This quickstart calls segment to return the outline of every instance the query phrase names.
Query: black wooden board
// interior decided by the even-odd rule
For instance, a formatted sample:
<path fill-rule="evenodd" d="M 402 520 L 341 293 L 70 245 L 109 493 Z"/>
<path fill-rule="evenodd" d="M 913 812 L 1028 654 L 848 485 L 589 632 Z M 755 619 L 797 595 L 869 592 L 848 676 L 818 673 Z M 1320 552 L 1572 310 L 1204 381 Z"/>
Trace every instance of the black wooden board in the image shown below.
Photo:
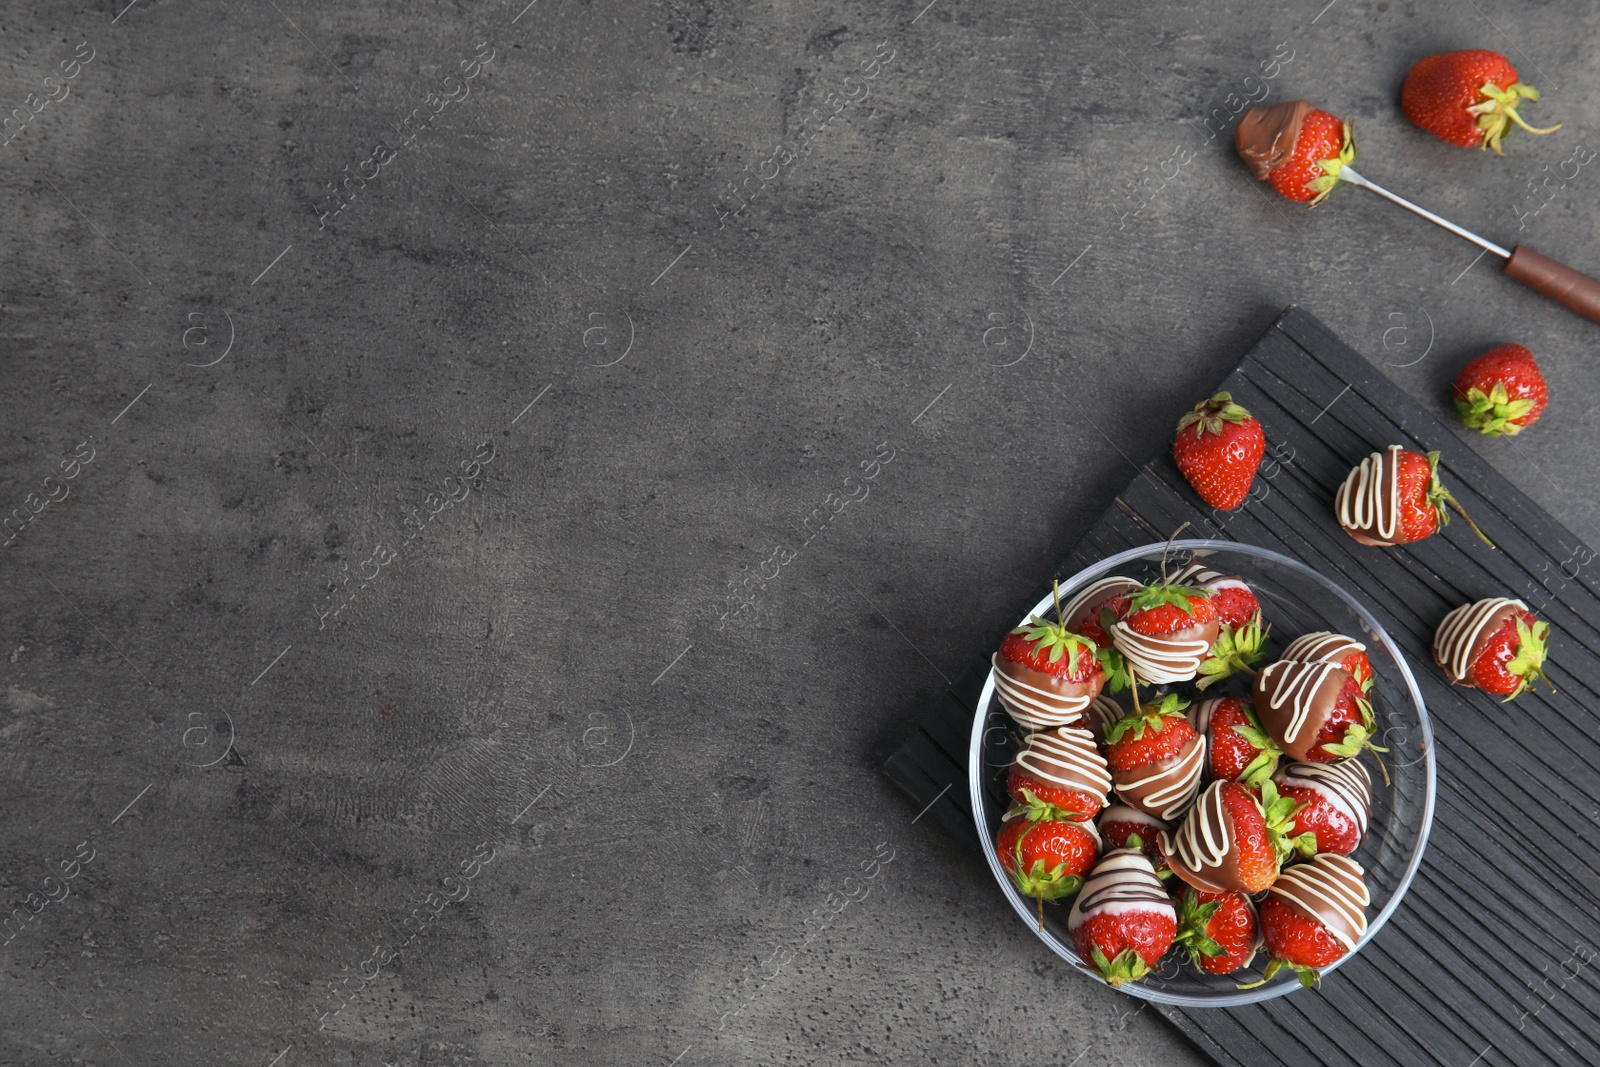
<path fill-rule="evenodd" d="M 1234 513 L 1211 513 L 1164 453 L 1146 465 L 1017 614 L 1043 598 L 1051 583 L 1122 549 L 1164 540 L 1184 521 L 1194 525 L 1183 535 L 1222 537 L 1283 551 L 1359 594 L 1410 658 L 1432 718 L 1438 767 L 1437 813 L 1423 864 L 1401 907 L 1375 939 L 1320 987 L 1238 1010 L 1159 1010 L 1191 1043 L 1218 1064 L 1438 1064 L 1453 1067 L 1600 1062 L 1600 871 L 1600 671 L 1600 565 L 1593 552 L 1499 474 L 1459 438 L 1305 310 L 1290 307 L 1220 385 L 1261 419 L 1276 467 L 1264 466 L 1249 501 Z M 1361 547 L 1340 531 L 1332 517 L 1333 493 L 1354 463 L 1389 444 L 1442 452 L 1441 477 L 1498 547 L 1492 552 L 1459 520 L 1425 542 L 1390 550 Z M 1538 689 L 1510 704 L 1447 684 L 1429 654 L 1436 624 L 1455 605 L 1493 595 L 1520 597 L 1552 626 L 1549 673 L 1557 692 Z M 987 649 L 929 712 L 885 767 L 928 820 L 977 848 L 965 770 L 972 717 L 988 667 Z M 1528 447 L 1503 441 L 1485 447 Z"/>

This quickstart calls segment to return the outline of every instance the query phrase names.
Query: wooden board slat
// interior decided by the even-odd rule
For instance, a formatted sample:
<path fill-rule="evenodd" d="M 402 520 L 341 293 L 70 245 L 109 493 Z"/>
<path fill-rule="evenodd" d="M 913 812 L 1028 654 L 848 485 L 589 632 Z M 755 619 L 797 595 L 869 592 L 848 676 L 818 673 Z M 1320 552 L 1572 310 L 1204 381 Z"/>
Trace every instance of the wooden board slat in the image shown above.
<path fill-rule="evenodd" d="M 1284 551 L 1360 594 L 1412 661 L 1435 731 L 1439 796 L 1428 853 L 1403 905 L 1380 934 L 1322 987 L 1239 1010 L 1160 1011 L 1203 1055 L 1223 1065 L 1506 1064 L 1600 1062 L 1600 986 L 1588 964 L 1600 948 L 1600 700 L 1600 583 L 1593 552 L 1309 313 L 1291 306 L 1220 384 L 1256 414 L 1280 463 L 1243 508 L 1226 514 L 1207 511 L 1165 453 L 1146 463 L 1021 610 L 1043 597 L 1051 584 L 1121 549 L 1161 540 L 1186 521 L 1195 535 L 1237 540 Z M 1393 551 L 1362 548 L 1339 531 L 1332 517 L 1333 491 L 1356 462 L 1391 443 L 1442 452 L 1441 477 L 1499 548 L 1489 552 L 1459 520 L 1426 542 Z M 1550 670 L 1557 691 L 1532 691 L 1507 708 L 1488 696 L 1448 685 L 1431 663 L 1431 636 L 1443 615 L 1458 604 L 1492 595 L 1520 596 L 1552 624 Z M 941 795 L 926 816 L 977 847 L 964 772 L 966 739 L 988 666 L 987 653 L 960 677 L 885 768 L 920 808 Z M 1343 1035 L 1311 1051 L 1300 1036 L 1319 1032 Z"/>

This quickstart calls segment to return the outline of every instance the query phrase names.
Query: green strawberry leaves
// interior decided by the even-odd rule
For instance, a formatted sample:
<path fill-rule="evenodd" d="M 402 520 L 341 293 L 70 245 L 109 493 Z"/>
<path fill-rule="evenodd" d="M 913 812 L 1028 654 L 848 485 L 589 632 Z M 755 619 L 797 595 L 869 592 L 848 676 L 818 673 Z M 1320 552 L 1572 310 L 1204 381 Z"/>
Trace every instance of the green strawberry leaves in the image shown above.
<path fill-rule="evenodd" d="M 1307 182 L 1305 188 L 1316 194 L 1315 198 L 1309 202 L 1308 207 L 1315 207 L 1325 199 L 1338 184 L 1343 168 L 1353 163 L 1355 156 L 1355 145 L 1353 139 L 1353 130 L 1350 122 L 1344 122 L 1342 144 L 1337 157 L 1318 161 L 1318 165 L 1323 172 L 1322 175 Z"/>
<path fill-rule="evenodd" d="M 1257 988 L 1267 983 L 1285 966 L 1292 968 L 1297 975 L 1301 986 L 1305 988 L 1314 988 L 1320 984 L 1320 974 L 1316 969 L 1305 965 L 1290 963 L 1280 958 L 1273 958 L 1264 969 L 1262 978 L 1254 982 L 1236 986 L 1242 990 Z"/>
<path fill-rule="evenodd" d="M 1133 676 L 1124 656 L 1114 648 L 1101 648 L 1097 654 L 1099 664 L 1106 674 L 1105 688 L 1114 694 L 1121 693 L 1133 684 Z"/>
<path fill-rule="evenodd" d="M 1230 392 L 1223 391 L 1198 404 L 1181 418 L 1176 432 L 1180 434 L 1193 425 L 1197 439 L 1209 432 L 1220 435 L 1227 424 L 1243 424 L 1252 418 L 1248 410 L 1233 401 Z"/>
<path fill-rule="evenodd" d="M 1206 933 L 1209 923 L 1221 906 L 1221 901 L 1200 902 L 1197 893 L 1192 887 L 1185 891 L 1178 904 L 1178 929 L 1173 941 L 1188 951 L 1193 962 L 1198 966 L 1202 957 L 1215 957 L 1225 954 L 1225 948 Z"/>
<path fill-rule="evenodd" d="M 1547 654 L 1548 622 L 1536 621 L 1531 627 L 1518 615 L 1516 623 L 1517 641 L 1513 658 L 1505 664 L 1505 670 L 1510 674 L 1519 678 L 1518 686 L 1504 699 L 1509 701 L 1528 689 L 1536 681 L 1543 680 L 1549 689 L 1554 690 L 1543 669 Z"/>
<path fill-rule="evenodd" d="M 1034 825 L 1044 821 L 1063 821 L 1078 822 L 1082 821 L 1082 813 L 1067 810 L 1057 805 L 1041 799 L 1030 790 L 1025 788 L 1021 790 L 1024 801 L 1004 814 L 1004 820 L 1025 816 Z"/>
<path fill-rule="evenodd" d="M 1263 626 L 1259 610 L 1242 626 L 1235 628 L 1224 625 L 1211 649 L 1211 656 L 1200 665 L 1196 685 L 1202 691 L 1242 670 L 1251 671 L 1264 657 L 1264 644 L 1271 626 Z"/>
<path fill-rule="evenodd" d="M 1296 850 L 1302 847 L 1305 838 L 1311 838 L 1311 854 L 1315 853 L 1315 837 L 1311 834 L 1304 834 L 1292 838 L 1288 835 L 1293 828 L 1296 814 L 1307 804 L 1290 797 L 1284 797 L 1279 794 L 1275 783 L 1269 778 L 1260 783 L 1260 801 L 1268 838 L 1275 852 L 1277 862 L 1280 867 Z"/>
<path fill-rule="evenodd" d="M 1193 600 L 1206 598 L 1208 594 L 1206 590 L 1196 587 L 1159 582 L 1144 586 L 1130 596 L 1128 615 L 1168 605 L 1180 608 L 1186 614 L 1193 614 L 1194 608 Z"/>
<path fill-rule="evenodd" d="M 1487 81 L 1478 89 L 1484 99 L 1466 110 L 1477 117 L 1477 125 L 1484 135 L 1480 148 L 1488 148 L 1503 156 L 1501 141 L 1510 130 L 1512 123 L 1533 134 L 1549 134 L 1562 126 L 1561 122 L 1549 128 L 1536 128 L 1527 124 L 1516 110 L 1523 99 L 1537 103 L 1540 97 L 1537 88 L 1518 81 L 1503 90 L 1492 81 Z"/>
<path fill-rule="evenodd" d="M 1429 482 L 1425 494 L 1425 505 L 1433 507 L 1437 520 L 1437 526 L 1441 529 L 1449 524 L 1450 518 L 1446 505 L 1454 508 L 1488 547 L 1494 550 L 1495 546 L 1465 511 L 1453 495 L 1443 487 L 1438 475 L 1438 465 L 1442 454 L 1438 451 L 1429 451 L 1426 456 L 1430 472 Z"/>
<path fill-rule="evenodd" d="M 1119 720 L 1107 729 L 1104 741 L 1107 745 L 1115 744 L 1131 732 L 1135 740 L 1142 740 L 1147 729 L 1153 729 L 1158 733 L 1165 728 L 1165 720 L 1182 718 L 1188 703 L 1175 693 L 1169 693 L 1162 696 L 1158 702 L 1146 705 L 1143 711 L 1132 713 Z"/>
<path fill-rule="evenodd" d="M 1465 425 L 1487 436 L 1513 436 L 1522 432 L 1523 426 L 1517 421 L 1531 413 L 1536 406 L 1536 401 L 1529 398 L 1511 400 L 1505 382 L 1495 381 L 1488 393 L 1476 386 L 1470 388 L 1465 397 L 1455 396 L 1455 406 Z"/>
<path fill-rule="evenodd" d="M 1038 616 L 1032 616 L 1028 622 L 1012 632 L 1022 634 L 1026 640 L 1034 644 L 1037 652 L 1048 652 L 1048 663 L 1058 663 L 1064 655 L 1069 657 L 1068 663 L 1074 664 L 1082 653 L 1087 652 L 1092 656 L 1097 650 L 1097 645 L 1090 639 L 1067 630 L 1064 625 L 1046 620 Z"/>
<path fill-rule="evenodd" d="M 1109 960 L 1098 946 L 1092 953 L 1092 962 L 1102 978 L 1114 988 L 1142 978 L 1149 972 L 1150 968 L 1132 948 L 1125 949 Z"/>

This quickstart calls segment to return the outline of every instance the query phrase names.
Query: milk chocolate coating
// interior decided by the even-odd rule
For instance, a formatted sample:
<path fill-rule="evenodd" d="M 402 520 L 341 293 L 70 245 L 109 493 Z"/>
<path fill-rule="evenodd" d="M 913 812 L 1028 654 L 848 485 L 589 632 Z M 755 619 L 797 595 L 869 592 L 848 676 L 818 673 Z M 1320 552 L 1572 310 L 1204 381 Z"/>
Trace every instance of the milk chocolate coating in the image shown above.
<path fill-rule="evenodd" d="M 1318 631 L 1298 637 L 1284 649 L 1281 659 L 1309 662 L 1324 662 L 1339 663 L 1346 657 L 1357 652 L 1365 652 L 1367 646 L 1345 635 L 1324 631 Z"/>
<path fill-rule="evenodd" d="M 1249 888 L 1240 875 L 1237 843 L 1231 817 L 1227 811 L 1222 782 L 1214 782 L 1198 799 L 1174 835 L 1163 831 L 1158 840 L 1169 867 L 1185 882 L 1197 889 L 1208 892 L 1245 891 Z"/>
<path fill-rule="evenodd" d="M 1106 763 L 1089 731 L 1074 727 L 1060 727 L 1050 731 L 1030 734 L 1013 762 L 1024 771 L 1038 778 L 1064 788 L 1088 794 L 1098 799 L 1101 808 L 1105 805 L 1112 782 Z"/>
<path fill-rule="evenodd" d="M 1370 902 L 1370 896 L 1364 884 L 1364 871 L 1358 863 L 1345 857 L 1320 852 L 1309 862 L 1293 865 L 1285 869 L 1268 891 L 1269 897 L 1276 897 L 1305 918 L 1323 924 L 1330 936 L 1348 952 L 1354 948 L 1367 929 L 1364 909 Z"/>
<path fill-rule="evenodd" d="M 1292 760 L 1305 761 L 1314 748 L 1315 740 L 1331 715 L 1338 694 L 1346 682 L 1354 679 L 1348 672 L 1332 664 L 1279 660 L 1257 673 L 1252 696 L 1255 709 L 1264 729 Z"/>
<path fill-rule="evenodd" d="M 1196 622 L 1168 634 L 1144 635 L 1119 620 L 1113 627 L 1110 635 L 1116 647 L 1126 659 L 1130 668 L 1139 679 L 1155 685 L 1169 684 L 1193 680 L 1201 664 L 1207 659 L 1220 631 L 1220 623 L 1214 618 L 1203 622 Z"/>
<path fill-rule="evenodd" d="M 1333 764 L 1311 763 L 1293 763 L 1279 770 L 1274 778 L 1279 785 L 1311 788 L 1330 798 L 1336 808 L 1341 809 L 1355 822 L 1359 836 L 1365 837 L 1372 804 L 1372 780 L 1366 768 L 1358 759 L 1346 759 Z"/>
<path fill-rule="evenodd" d="M 1084 623 L 1106 601 L 1121 595 L 1127 595 L 1141 588 L 1140 583 L 1122 576 L 1111 576 L 1097 580 L 1064 605 L 1062 615 L 1069 630 L 1079 634 Z"/>
<path fill-rule="evenodd" d="M 1493 636 L 1505 622 L 1527 607 L 1522 601 L 1497 596 L 1453 609 L 1442 621 L 1436 633 L 1432 648 L 1433 658 L 1453 684 L 1471 685 L 1472 666 Z"/>
<path fill-rule="evenodd" d="M 1243 115 L 1236 129 L 1236 150 L 1257 180 L 1267 181 L 1275 170 L 1291 158 L 1306 117 L 1314 108 L 1305 101 L 1287 101 L 1268 106 L 1252 108 Z"/>
<path fill-rule="evenodd" d="M 1112 771 L 1115 791 L 1124 804 L 1167 821 L 1174 820 L 1188 808 L 1199 788 L 1205 753 L 1204 738 L 1195 736 L 1175 755 L 1137 769 L 1126 771 Z"/>
<path fill-rule="evenodd" d="M 1342 529 L 1360 544 L 1375 547 L 1391 547 L 1401 542 L 1400 513 L 1402 504 L 1399 498 L 1398 470 L 1402 446 L 1392 445 L 1383 452 L 1373 452 L 1351 471 L 1336 493 L 1335 516 Z"/>
<path fill-rule="evenodd" d="M 996 693 L 1003 707 L 1024 727 L 1035 730 L 1076 723 L 1098 695 L 1104 683 L 1104 672 L 1096 672 L 1086 681 L 1068 681 L 1055 674 L 1035 670 L 1027 665 L 1003 659 L 996 653 L 992 660 L 996 673 Z"/>

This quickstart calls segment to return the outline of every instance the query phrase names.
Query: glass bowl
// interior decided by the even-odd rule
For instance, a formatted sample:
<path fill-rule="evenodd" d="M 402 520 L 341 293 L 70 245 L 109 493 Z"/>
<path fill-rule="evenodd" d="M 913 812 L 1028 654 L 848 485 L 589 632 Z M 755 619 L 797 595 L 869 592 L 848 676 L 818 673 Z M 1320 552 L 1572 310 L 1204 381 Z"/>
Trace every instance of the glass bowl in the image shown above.
<path fill-rule="evenodd" d="M 1422 860 L 1434 811 L 1436 770 L 1430 724 L 1420 691 L 1401 650 L 1362 604 L 1338 585 L 1291 557 L 1235 541 L 1193 539 L 1126 550 L 1082 571 L 1060 585 L 1063 605 L 1093 581 L 1116 574 L 1147 582 L 1158 574 L 1165 551 L 1169 574 L 1195 560 L 1220 573 L 1241 575 L 1260 601 L 1264 622 L 1272 626 L 1265 662 L 1271 662 L 1294 637 L 1323 629 L 1363 640 L 1375 674 L 1371 697 L 1377 720 L 1375 742 L 1391 750 L 1383 757 L 1393 784 L 1385 787 L 1369 752 L 1361 756 L 1373 773 L 1374 795 L 1367 835 L 1352 857 L 1363 866 L 1371 899 L 1367 930 L 1355 949 L 1322 972 L 1326 975 L 1361 951 L 1399 906 Z M 1066 929 L 1071 897 L 1047 907 L 1043 931 L 1038 927 L 1037 902 L 1020 894 L 1000 865 L 995 849 L 995 832 L 1011 802 L 1005 792 L 1005 776 L 1022 732 L 998 703 L 992 669 L 981 694 L 971 736 L 968 767 L 973 811 L 990 870 L 1019 919 L 1062 959 L 1083 968 Z M 1301 987 L 1290 967 L 1259 988 L 1241 991 L 1239 984 L 1258 980 L 1269 954 L 1260 951 L 1252 966 L 1230 975 L 1206 975 L 1189 965 L 1185 954 L 1173 949 L 1158 969 L 1140 981 L 1123 985 L 1120 991 L 1155 1002 L 1190 1007 L 1236 1007 L 1280 996 Z M 1249 695 L 1249 679 L 1242 676 L 1208 689 L 1205 695 Z M 1047 596 L 1028 613 L 1054 618 L 1054 598 Z M 1193 685 L 1173 687 L 1192 697 Z M 1117 699 L 1127 707 L 1127 693 Z"/>

